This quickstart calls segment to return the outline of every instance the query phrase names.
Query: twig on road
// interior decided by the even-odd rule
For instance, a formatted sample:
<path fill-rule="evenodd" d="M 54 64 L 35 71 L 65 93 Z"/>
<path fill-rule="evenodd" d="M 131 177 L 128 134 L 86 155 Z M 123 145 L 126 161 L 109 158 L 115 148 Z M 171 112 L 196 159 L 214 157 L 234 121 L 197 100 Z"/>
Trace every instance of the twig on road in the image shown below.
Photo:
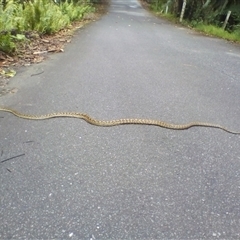
<path fill-rule="evenodd" d="M 15 158 L 20 157 L 26 155 L 24 154 L 26 153 L 22 154 L 12 157 L 9 158 L 1 161 L 0 163 L 1 163 L 11 160 Z"/>
<path fill-rule="evenodd" d="M 31 141 L 22 142 L 25 143 L 33 143 L 35 141 L 29 140 Z"/>
<path fill-rule="evenodd" d="M 31 76 L 36 76 L 41 74 L 45 72 L 43 71 L 35 74 L 31 74 Z"/>

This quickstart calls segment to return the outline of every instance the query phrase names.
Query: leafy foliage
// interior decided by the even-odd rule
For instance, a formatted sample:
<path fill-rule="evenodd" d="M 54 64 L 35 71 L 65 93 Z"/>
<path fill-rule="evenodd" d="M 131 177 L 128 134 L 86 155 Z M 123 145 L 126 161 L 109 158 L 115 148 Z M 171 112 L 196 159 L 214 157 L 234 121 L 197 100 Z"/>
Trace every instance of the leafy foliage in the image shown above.
<path fill-rule="evenodd" d="M 7 34 L 1 35 L 0 36 L 0 50 L 7 53 L 11 53 L 15 51 L 16 46 L 15 45 L 11 38 L 11 36 L 8 32 Z"/>
<path fill-rule="evenodd" d="M 51 34 L 56 32 L 62 29 L 67 26 L 73 21 L 82 19 L 84 15 L 89 12 L 94 10 L 91 4 L 86 0 L 68 0 L 64 1 L 60 0 L 52 0 L 9 0 L 7 1 L 0 1 L 0 23 L 0 50 L 9 53 L 13 52 L 15 50 L 15 46 L 14 41 L 20 41 L 19 37 L 16 37 L 17 34 L 27 31 L 36 31 L 41 34 Z"/>
<path fill-rule="evenodd" d="M 27 4 L 23 11 L 23 15 L 25 16 L 24 21 L 24 28 L 27 30 L 34 30 L 41 33 L 45 33 L 50 34 L 55 32 L 58 31 L 66 26 L 70 23 L 70 21 L 69 17 L 65 14 L 64 15 L 59 7 L 59 6 L 47 0 L 36 0 L 33 2 L 31 2 Z"/>
<path fill-rule="evenodd" d="M 64 3 L 60 3 L 60 9 L 63 14 L 68 16 L 70 21 L 73 21 L 81 19 L 84 15 L 84 14 L 93 10 L 93 8 L 88 4 L 82 5 L 84 4 L 79 3 L 75 3 L 71 0 L 70 2 L 65 1 Z"/>
<path fill-rule="evenodd" d="M 186 9 L 184 15 L 184 19 L 188 21 L 192 26 L 196 26 L 205 24 L 206 25 L 211 25 L 215 26 L 220 27 L 222 26 L 227 14 L 230 9 L 231 13 L 226 29 L 229 32 L 233 32 L 238 35 L 240 31 L 240 4 L 239 0 L 187 0 Z M 164 13 L 167 8 L 168 12 L 175 15 L 175 16 L 179 16 L 182 6 L 184 0 L 144 0 L 150 2 L 152 9 L 156 11 Z"/>
<path fill-rule="evenodd" d="M 203 22 L 211 23 L 219 21 L 219 16 L 222 15 L 226 15 L 228 10 L 231 10 L 233 13 L 233 17 L 236 21 L 240 22 L 240 5 L 239 1 L 235 0 L 188 0 L 187 2 L 186 9 L 184 17 L 189 20 L 191 21 L 193 20 Z M 167 6 L 172 13 L 179 14 L 179 12 L 183 3 L 183 0 L 144 0 L 148 2 L 150 1 L 152 7 L 157 10 L 160 11 L 164 11 L 166 7 Z"/>

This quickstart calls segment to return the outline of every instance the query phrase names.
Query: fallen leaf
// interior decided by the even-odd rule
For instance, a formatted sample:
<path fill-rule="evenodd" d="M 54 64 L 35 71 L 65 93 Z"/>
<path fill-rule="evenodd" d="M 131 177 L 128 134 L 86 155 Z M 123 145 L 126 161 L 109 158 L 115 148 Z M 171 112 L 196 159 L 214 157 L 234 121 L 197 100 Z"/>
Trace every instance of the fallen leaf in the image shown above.
<path fill-rule="evenodd" d="M 14 77 L 16 75 L 16 71 L 12 69 L 8 69 L 10 70 L 5 70 L 7 71 L 3 70 L 2 69 L 1 74 L 6 77 Z"/>
<path fill-rule="evenodd" d="M 49 40 L 43 39 L 42 40 L 43 42 L 47 43 L 51 42 Z"/>
<path fill-rule="evenodd" d="M 10 93 L 14 93 L 13 94 L 17 92 L 19 90 L 17 88 L 13 88 L 10 92 Z"/>

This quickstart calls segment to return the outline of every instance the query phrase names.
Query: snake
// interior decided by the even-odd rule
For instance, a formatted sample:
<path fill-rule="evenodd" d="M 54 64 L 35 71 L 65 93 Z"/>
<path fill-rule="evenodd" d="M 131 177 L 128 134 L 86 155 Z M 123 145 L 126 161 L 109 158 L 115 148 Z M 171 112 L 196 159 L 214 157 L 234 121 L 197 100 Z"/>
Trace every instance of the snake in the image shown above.
<path fill-rule="evenodd" d="M 17 111 L 10 108 L 4 107 L 0 107 L 0 111 L 8 112 L 18 117 L 23 119 L 34 120 L 44 120 L 52 118 L 59 118 L 63 117 L 72 118 L 76 118 L 85 120 L 88 123 L 97 126 L 108 127 L 127 124 L 149 125 L 153 125 L 168 129 L 179 130 L 183 130 L 188 129 L 192 127 L 206 127 L 217 128 L 225 131 L 232 134 L 240 134 L 240 132 L 238 132 L 232 131 L 220 125 L 211 123 L 203 122 L 192 122 L 185 124 L 174 124 L 158 120 L 148 119 L 144 119 L 128 118 L 112 120 L 99 120 L 92 117 L 85 113 L 77 112 L 54 112 L 49 114 L 39 115 L 32 115 L 21 113 Z"/>

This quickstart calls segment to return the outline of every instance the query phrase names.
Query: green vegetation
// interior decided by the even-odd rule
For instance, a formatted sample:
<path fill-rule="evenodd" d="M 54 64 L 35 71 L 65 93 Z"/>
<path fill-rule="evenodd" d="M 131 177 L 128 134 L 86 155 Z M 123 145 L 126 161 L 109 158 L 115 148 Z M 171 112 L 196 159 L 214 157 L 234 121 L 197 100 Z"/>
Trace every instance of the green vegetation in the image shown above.
<path fill-rule="evenodd" d="M 94 10 L 90 1 L 85 0 L 79 1 L 74 0 L 66 1 L 37 0 L 27 1 L 21 0 L 19 1 L 10 0 L 6 1 L 2 1 L 2 4 L 0 4 L 0 50 L 8 53 L 12 53 L 16 49 L 15 42 L 21 40 L 25 38 L 19 39 L 19 33 L 23 33 L 27 31 L 35 31 L 41 34 L 51 34 L 57 32 L 62 29 L 69 25 L 72 21 L 81 20 L 85 14 Z M 18 34 L 18 37 L 15 36 Z"/>
<path fill-rule="evenodd" d="M 16 47 L 14 42 L 12 41 L 11 36 L 8 32 L 7 34 L 1 35 L 0 36 L 0 50 L 7 53 L 11 53 L 14 52 Z"/>
<path fill-rule="evenodd" d="M 196 29 L 213 36 L 215 36 L 228 40 L 238 42 L 240 42 L 240 31 L 234 31 L 230 33 L 231 32 L 226 31 L 219 27 L 217 27 L 213 25 L 211 25 L 197 24 L 195 27 Z"/>
<path fill-rule="evenodd" d="M 204 32 L 208 34 L 216 36 L 233 41 L 240 42 L 240 5 L 239 0 L 205 0 L 201 1 L 197 0 L 187 0 L 186 8 L 184 15 L 184 24 L 195 28 L 200 31 Z M 179 18 L 183 4 L 183 0 L 145 0 L 150 4 L 150 8 L 155 12 L 171 20 L 175 17 L 175 21 Z M 232 11 L 226 27 L 225 32 L 222 28 L 224 22 L 227 15 L 228 11 Z"/>

